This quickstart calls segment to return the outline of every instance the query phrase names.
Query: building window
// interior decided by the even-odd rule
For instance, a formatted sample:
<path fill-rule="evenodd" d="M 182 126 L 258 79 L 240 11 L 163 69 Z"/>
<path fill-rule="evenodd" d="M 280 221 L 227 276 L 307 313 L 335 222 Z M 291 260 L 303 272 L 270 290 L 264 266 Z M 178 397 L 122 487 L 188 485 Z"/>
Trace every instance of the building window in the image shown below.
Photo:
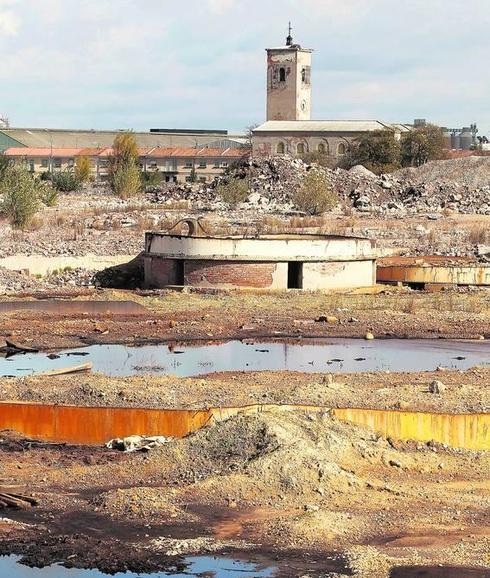
<path fill-rule="evenodd" d="M 305 153 L 305 147 L 304 143 L 299 143 L 296 148 L 297 154 L 300 155 Z"/>
<path fill-rule="evenodd" d="M 281 82 L 285 82 L 286 80 L 286 71 L 284 67 L 281 67 L 279 70 L 279 81 Z"/>
<path fill-rule="evenodd" d="M 343 143 L 339 143 L 337 147 L 337 154 L 338 156 L 342 156 L 346 154 L 346 145 Z"/>
<path fill-rule="evenodd" d="M 42 159 L 41 162 L 41 167 L 44 168 L 48 168 L 49 166 L 49 160 L 47 159 Z"/>
<path fill-rule="evenodd" d="M 61 168 L 62 164 L 62 160 L 59 158 L 55 158 L 54 161 L 54 167 L 57 168 Z"/>
<path fill-rule="evenodd" d="M 151 160 L 148 165 L 151 168 L 157 168 L 157 161 L 155 160 Z"/>
<path fill-rule="evenodd" d="M 207 167 L 207 162 L 205 160 L 201 160 L 199 163 L 199 168 L 204 169 L 208 168 Z"/>
<path fill-rule="evenodd" d="M 192 176 L 189 175 L 185 177 L 185 181 L 188 183 L 194 182 L 193 181 Z"/>
<path fill-rule="evenodd" d="M 302 70 L 301 74 L 302 78 L 302 82 L 309 85 L 310 83 L 311 71 L 311 67 L 303 67 Z"/>
<path fill-rule="evenodd" d="M 284 142 L 278 142 L 276 150 L 277 154 L 284 154 L 285 152 L 285 146 Z"/>
<path fill-rule="evenodd" d="M 214 168 L 220 168 L 220 161 L 215 161 L 213 165 Z"/>
<path fill-rule="evenodd" d="M 327 152 L 327 147 L 325 143 L 319 143 L 317 149 L 320 154 L 326 154 Z"/>
<path fill-rule="evenodd" d="M 227 168 L 228 166 L 228 162 L 222 162 L 221 165 L 222 168 Z"/>
<path fill-rule="evenodd" d="M 191 161 L 186 161 L 184 165 L 184 168 L 193 168 L 193 162 Z"/>
<path fill-rule="evenodd" d="M 204 183 L 206 182 L 206 177 L 204 176 L 199 176 L 199 182 Z"/>

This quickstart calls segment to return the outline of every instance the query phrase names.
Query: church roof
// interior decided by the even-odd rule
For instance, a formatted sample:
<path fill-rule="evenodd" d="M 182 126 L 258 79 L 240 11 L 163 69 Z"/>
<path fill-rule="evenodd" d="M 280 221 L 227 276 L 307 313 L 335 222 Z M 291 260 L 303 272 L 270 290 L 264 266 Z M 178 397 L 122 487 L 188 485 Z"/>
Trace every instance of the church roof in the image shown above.
<path fill-rule="evenodd" d="M 253 130 L 254 133 L 268 132 L 286 132 L 290 133 L 295 132 L 351 132 L 355 133 L 386 129 L 395 129 L 400 130 L 398 125 L 394 125 L 375 120 L 308 120 L 303 121 L 268 121 Z"/>

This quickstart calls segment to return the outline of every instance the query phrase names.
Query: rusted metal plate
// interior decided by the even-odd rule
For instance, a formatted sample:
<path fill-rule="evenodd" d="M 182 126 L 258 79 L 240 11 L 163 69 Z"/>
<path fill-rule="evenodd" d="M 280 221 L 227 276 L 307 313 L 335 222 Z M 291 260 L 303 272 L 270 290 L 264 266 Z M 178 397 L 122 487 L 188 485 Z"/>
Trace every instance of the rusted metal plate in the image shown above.
<path fill-rule="evenodd" d="M 473 285 L 490 286 L 490 264 L 478 263 L 471 259 L 433 256 L 434 257 L 392 257 L 379 259 L 377 263 L 377 282 L 397 282 L 419 284 Z"/>
<path fill-rule="evenodd" d="M 116 315 L 134 315 L 147 313 L 148 311 L 145 307 L 137 303 L 130 301 L 85 301 L 49 300 L 34 301 L 0 301 L 0 314 L 16 311 L 21 311 L 28 310 L 63 315 L 80 314 L 95 315 L 99 314 Z"/>
<path fill-rule="evenodd" d="M 425 442 L 432 440 L 455 447 L 477 450 L 490 450 L 490 414 L 450 414 L 364 409 L 330 409 L 320 406 L 264 405 L 254 405 L 243 407 L 217 408 L 192 410 L 57 406 L 16 402 L 1 402 L 0 407 L 0 429 L 10 429 L 30 437 L 50 441 L 94 445 L 102 444 L 115 437 L 124 437 L 135 434 L 146 435 L 161 435 L 171 437 L 182 437 L 201 428 L 209 422 L 227 419 L 239 413 L 256 413 L 264 411 L 290 411 L 331 412 L 337 419 L 368 427 L 386 437 L 403 440 L 413 440 Z"/>

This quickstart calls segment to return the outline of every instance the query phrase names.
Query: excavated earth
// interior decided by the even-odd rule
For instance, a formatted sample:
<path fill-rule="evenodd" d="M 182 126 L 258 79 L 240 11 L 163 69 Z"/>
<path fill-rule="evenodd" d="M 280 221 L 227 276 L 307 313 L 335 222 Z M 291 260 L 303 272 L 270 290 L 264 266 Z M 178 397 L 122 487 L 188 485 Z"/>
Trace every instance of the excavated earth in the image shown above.
<path fill-rule="evenodd" d="M 243 413 L 145 453 L 123 453 L 102 447 L 74 446 L 29 440 L 15 432 L 0 432 L 0 491 L 34 496 L 39 505 L 23 510 L 0 511 L 0 554 L 18 554 L 31 566 L 59 562 L 69 566 L 115 571 L 183 570 L 182 556 L 207 553 L 229 555 L 277 566 L 277 576 L 319 578 L 329 576 L 410 577 L 424 567 L 445 566 L 445 577 L 490 575 L 490 453 L 450 448 L 437 443 L 403 442 L 380 437 L 371 430 L 337 421 L 327 413 L 269 411 L 254 415 Z M 133 299 L 148 309 L 136 315 L 52 314 L 25 310 L 1 314 L 0 336 L 47 351 L 91 343 L 137 343 L 196 339 L 212 341 L 234 337 L 363 336 L 369 330 L 377 337 L 490 338 L 490 293 L 453 291 L 431 294 L 383 287 L 380 294 L 199 295 L 161 292 L 143 295 L 104 291 L 90 292 L 78 299 Z M 85 406 L 196 408 L 264 403 L 384 408 L 444 412 L 489 412 L 490 369 L 484 366 L 458 371 L 334 374 L 330 380 L 320 373 L 265 372 L 214 374 L 191 378 L 149 375 L 113 379 L 98 374 L 0 379 L 0 399 Z M 429 384 L 438 379 L 447 387 L 441 394 L 429 393 Z"/>

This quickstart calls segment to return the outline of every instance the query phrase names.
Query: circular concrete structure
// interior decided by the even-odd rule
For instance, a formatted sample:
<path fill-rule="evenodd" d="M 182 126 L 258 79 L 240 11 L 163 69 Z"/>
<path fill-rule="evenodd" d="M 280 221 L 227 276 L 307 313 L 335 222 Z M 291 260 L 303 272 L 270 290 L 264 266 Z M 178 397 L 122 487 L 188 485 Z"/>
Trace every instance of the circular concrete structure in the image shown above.
<path fill-rule="evenodd" d="M 370 286 L 375 283 L 376 266 L 373 242 L 367 239 L 349 237 L 314 235 L 269 235 L 256 238 L 238 237 L 204 237 L 173 235 L 153 232 L 146 234 L 145 247 L 145 283 L 147 287 L 158 288 L 174 285 L 187 285 L 197 287 L 283 289 L 291 288 L 308 290 Z"/>

